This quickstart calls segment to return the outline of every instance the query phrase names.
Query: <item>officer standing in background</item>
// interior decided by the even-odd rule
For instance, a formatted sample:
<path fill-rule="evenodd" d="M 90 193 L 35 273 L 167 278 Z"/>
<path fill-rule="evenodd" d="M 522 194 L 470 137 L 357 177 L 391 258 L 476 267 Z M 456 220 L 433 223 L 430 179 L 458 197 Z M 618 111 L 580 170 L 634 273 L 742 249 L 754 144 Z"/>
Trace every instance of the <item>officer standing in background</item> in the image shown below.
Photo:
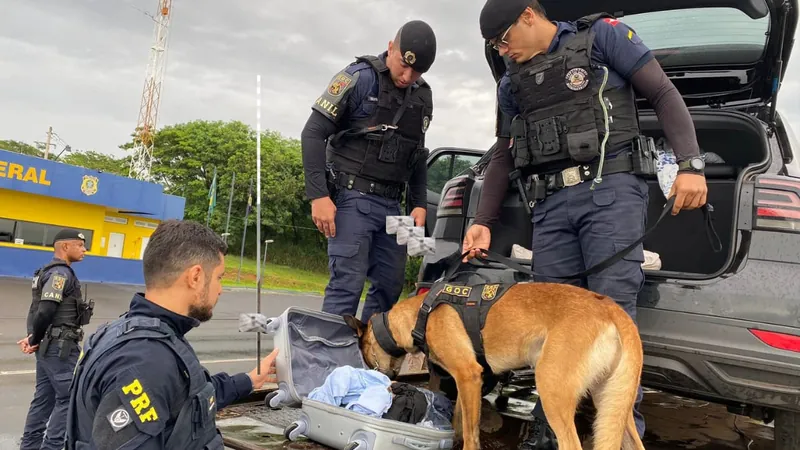
<path fill-rule="evenodd" d="M 83 337 L 82 326 L 88 324 L 94 306 L 83 301 L 80 284 L 70 264 L 82 260 L 86 251 L 84 235 L 75 230 L 63 229 L 54 237 L 54 258 L 35 272 L 32 284 L 32 301 L 27 320 L 28 336 L 18 342 L 23 352 L 36 354 L 36 389 L 29 410 L 20 446 L 20 450 L 63 449 L 70 385 L 74 369 L 80 352 L 80 343 Z"/>
<path fill-rule="evenodd" d="M 432 28 L 424 21 L 414 20 L 403 25 L 381 55 L 360 57 L 334 76 L 328 87 L 316 101 L 301 135 L 305 173 L 306 195 L 311 201 L 313 222 L 328 239 L 330 280 L 325 292 L 323 311 L 343 315 L 356 315 L 366 278 L 371 284 L 361 316 L 365 322 L 374 313 L 388 311 L 399 298 L 403 287 L 407 248 L 397 244 L 396 237 L 385 233 L 386 216 L 401 215 L 400 200 L 408 184 L 411 192 L 407 200 L 416 226 L 424 226 L 426 217 L 427 175 L 425 135 L 432 118 L 433 107 L 431 87 L 420 77 L 433 65 L 436 52 L 436 40 Z"/>
<path fill-rule="evenodd" d="M 230 376 L 222 372 L 212 377 L 200 362 L 184 335 L 193 328 L 210 319 L 222 289 L 221 282 L 227 245 L 210 229 L 194 222 L 170 220 L 160 224 L 152 235 L 143 257 L 145 292 L 134 295 L 128 311 L 118 319 L 103 325 L 87 339 L 83 355 L 77 366 L 71 391 L 67 419 L 67 449 L 198 449 L 221 450 L 224 444 L 215 424 L 216 411 L 246 396 L 267 382 L 276 382 L 274 363 L 277 349 L 261 361 L 261 374 L 255 370 Z"/>
<path fill-rule="evenodd" d="M 463 250 L 474 257 L 478 249 L 491 247 L 490 228 L 496 221 L 510 182 L 536 174 L 530 200 L 536 202 L 532 211 L 533 230 L 532 243 L 534 271 L 555 276 L 571 276 L 604 261 L 644 235 L 649 189 L 641 175 L 655 175 L 654 167 L 640 151 L 645 140 L 640 136 L 634 90 L 649 100 L 676 154 L 680 170 L 670 193 L 676 197 L 673 214 L 705 205 L 707 189 L 692 120 L 684 101 L 644 43 L 632 29 L 607 14 L 597 14 L 569 22 L 550 22 L 537 0 L 488 0 L 480 14 L 481 35 L 510 63 L 498 86 L 499 118 L 496 149 L 488 166 L 476 219 L 465 235 Z M 600 273 L 589 276 L 587 289 L 610 296 L 635 319 L 637 295 L 643 285 L 643 247 L 641 243 L 629 255 Z M 536 405 L 533 431 L 521 449 L 551 449 L 557 446 L 540 402 Z M 644 417 L 637 411 L 642 398 L 641 386 L 633 412 L 640 437 L 645 433 Z M 561 282 L 565 280 L 536 277 L 536 281 Z"/>

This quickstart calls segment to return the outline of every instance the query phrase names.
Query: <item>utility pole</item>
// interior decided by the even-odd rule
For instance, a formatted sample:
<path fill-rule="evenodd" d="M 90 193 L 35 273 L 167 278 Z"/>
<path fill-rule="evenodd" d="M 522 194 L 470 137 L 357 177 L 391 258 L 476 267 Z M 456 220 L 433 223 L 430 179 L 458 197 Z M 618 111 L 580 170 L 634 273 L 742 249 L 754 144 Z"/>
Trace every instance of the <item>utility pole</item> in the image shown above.
<path fill-rule="evenodd" d="M 44 159 L 48 159 L 51 142 L 52 132 L 52 127 L 51 125 L 48 129 L 46 143 L 44 157 Z"/>

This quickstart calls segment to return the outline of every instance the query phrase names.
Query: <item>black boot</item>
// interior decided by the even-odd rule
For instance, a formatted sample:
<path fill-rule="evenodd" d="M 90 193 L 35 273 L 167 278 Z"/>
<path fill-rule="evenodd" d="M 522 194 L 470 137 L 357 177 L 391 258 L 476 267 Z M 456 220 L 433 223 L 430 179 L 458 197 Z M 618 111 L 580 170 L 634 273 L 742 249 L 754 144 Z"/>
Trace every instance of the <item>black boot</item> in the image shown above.
<path fill-rule="evenodd" d="M 537 417 L 534 417 L 526 437 L 524 441 L 518 446 L 518 450 L 557 450 L 558 448 L 557 441 L 554 433 L 547 423 Z"/>

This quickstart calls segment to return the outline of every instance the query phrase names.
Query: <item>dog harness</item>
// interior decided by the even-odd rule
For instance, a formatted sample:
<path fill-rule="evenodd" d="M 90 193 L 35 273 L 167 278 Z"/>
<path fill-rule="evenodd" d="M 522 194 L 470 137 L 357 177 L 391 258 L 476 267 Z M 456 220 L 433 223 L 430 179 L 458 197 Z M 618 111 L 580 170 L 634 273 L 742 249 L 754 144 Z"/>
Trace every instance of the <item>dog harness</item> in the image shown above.
<path fill-rule="evenodd" d="M 442 281 L 439 281 L 434 284 L 424 300 L 419 310 L 416 323 L 411 335 L 415 346 L 429 358 L 429 348 L 426 342 L 426 328 L 429 314 L 440 305 L 447 304 L 454 308 L 459 314 L 472 344 L 478 362 L 483 368 L 485 373 L 493 373 L 486 359 L 483 344 L 482 331 L 489 311 L 514 283 L 510 282 L 485 283 L 472 285 Z M 407 352 L 398 346 L 390 331 L 387 321 L 387 312 L 375 315 L 370 319 L 375 337 L 382 349 L 392 356 L 397 357 L 403 356 Z"/>

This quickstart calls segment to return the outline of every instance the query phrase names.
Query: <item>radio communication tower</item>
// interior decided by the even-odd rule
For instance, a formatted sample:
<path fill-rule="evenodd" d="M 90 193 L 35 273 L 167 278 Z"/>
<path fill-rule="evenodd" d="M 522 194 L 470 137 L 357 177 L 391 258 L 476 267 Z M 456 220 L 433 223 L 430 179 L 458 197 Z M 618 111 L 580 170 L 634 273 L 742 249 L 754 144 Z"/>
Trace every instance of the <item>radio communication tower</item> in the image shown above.
<path fill-rule="evenodd" d="M 151 48 L 146 74 L 138 121 L 135 131 L 132 162 L 129 173 L 130 177 L 145 181 L 152 181 L 151 170 L 153 151 L 153 138 L 156 128 L 158 111 L 160 104 L 163 81 L 166 63 L 168 34 L 171 17 L 171 6 L 172 0 L 158 0 L 158 8 L 155 16 L 150 16 L 155 23 L 154 36 L 154 42 Z"/>

